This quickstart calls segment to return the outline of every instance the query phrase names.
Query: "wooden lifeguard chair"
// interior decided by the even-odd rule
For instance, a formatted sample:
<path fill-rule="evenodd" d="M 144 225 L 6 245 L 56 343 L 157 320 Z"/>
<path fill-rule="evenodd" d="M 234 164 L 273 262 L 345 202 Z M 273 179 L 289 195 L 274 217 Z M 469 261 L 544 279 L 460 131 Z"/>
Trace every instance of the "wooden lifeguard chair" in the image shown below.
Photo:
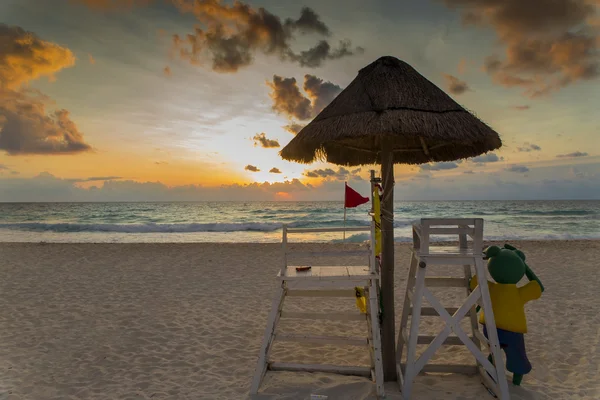
<path fill-rule="evenodd" d="M 400 389 L 405 400 L 410 398 L 414 379 L 420 372 L 480 374 L 484 385 L 496 396 L 503 400 L 509 400 L 509 391 L 504 369 L 488 287 L 486 284 L 477 286 L 471 293 L 469 289 L 469 282 L 472 276 L 471 266 L 474 268 L 480 282 L 486 282 L 487 271 L 484 265 L 483 242 L 483 219 L 423 219 L 418 223 L 413 225 L 413 248 L 397 345 L 397 370 Z M 475 358 L 475 363 L 470 365 L 450 364 L 427 364 L 435 352 L 444 345 L 465 345 Z M 429 289 L 430 287 L 443 288 L 463 288 L 466 298 L 459 308 L 445 308 Z M 419 334 L 420 317 L 440 317 L 446 325 L 436 336 Z M 442 265 L 459 267 L 460 276 L 440 277 L 426 277 L 426 271 Z M 431 245 L 431 235 L 454 235 L 458 240 L 458 246 L 447 246 Z M 477 318 L 476 303 L 481 306 L 485 314 L 489 340 L 479 329 Z M 460 323 L 463 318 L 470 318 L 471 337 L 461 329 Z M 481 345 L 491 353 L 494 363 L 490 362 L 481 349 Z M 417 358 L 417 345 L 429 345 L 426 349 Z M 422 307 L 424 297 L 432 307 Z M 407 347 L 406 361 L 402 361 L 403 351 Z M 409 332 L 407 327 L 409 315 L 411 320 Z M 453 331 L 456 336 L 450 336 Z"/>
<path fill-rule="evenodd" d="M 378 291 L 380 275 L 373 245 L 375 226 L 372 222 L 370 227 L 322 228 L 302 229 L 283 226 L 282 249 L 282 265 L 277 277 L 279 283 L 269 315 L 251 388 L 250 394 L 257 394 L 267 371 L 323 372 L 370 377 L 375 383 L 378 397 L 384 397 L 384 389 L 380 333 L 378 314 Z M 317 364 L 284 363 L 270 360 L 271 347 L 275 341 L 288 341 L 315 344 L 363 346 L 370 351 L 371 366 L 342 366 Z M 355 251 L 344 250 L 325 252 L 301 252 L 292 250 L 288 245 L 289 235 L 304 233 L 339 232 L 345 231 L 353 232 L 370 232 L 370 241 L 366 249 Z M 278 332 L 278 322 L 284 318 L 291 318 L 311 320 L 364 321 L 368 333 L 363 337 L 316 336 L 302 334 L 286 334 Z M 355 287 L 364 288 L 367 299 L 367 313 L 363 314 L 357 311 L 353 313 L 329 312 L 289 312 L 283 310 L 285 298 L 294 296 L 331 298 L 340 297 L 356 298 Z M 312 266 L 309 270 L 306 266 L 298 267 L 288 264 L 288 259 L 292 256 L 317 257 L 340 257 L 353 256 L 364 257 L 364 266 Z"/>

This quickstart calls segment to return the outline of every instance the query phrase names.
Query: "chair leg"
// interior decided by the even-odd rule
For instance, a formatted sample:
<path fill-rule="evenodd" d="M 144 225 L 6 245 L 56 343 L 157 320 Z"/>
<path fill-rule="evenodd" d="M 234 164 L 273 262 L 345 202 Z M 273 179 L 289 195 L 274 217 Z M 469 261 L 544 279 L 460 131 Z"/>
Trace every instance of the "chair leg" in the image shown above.
<path fill-rule="evenodd" d="M 282 282 L 273 301 L 262 343 L 259 358 L 256 367 L 250 391 L 250 394 L 257 394 L 267 369 L 267 365 L 276 327 L 284 301 L 286 291 L 285 286 L 285 282 Z"/>

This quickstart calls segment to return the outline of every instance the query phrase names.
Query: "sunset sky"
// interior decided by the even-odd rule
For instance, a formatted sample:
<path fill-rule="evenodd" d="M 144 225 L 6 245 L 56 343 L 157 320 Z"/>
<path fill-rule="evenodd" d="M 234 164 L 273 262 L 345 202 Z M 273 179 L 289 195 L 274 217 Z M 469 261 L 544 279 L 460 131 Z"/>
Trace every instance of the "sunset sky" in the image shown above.
<path fill-rule="evenodd" d="M 504 147 L 475 159 L 396 168 L 396 195 L 399 200 L 600 198 L 600 0 L 330 0 L 233 2 L 213 0 L 1 0 L 0 5 L 0 201 L 205 200 L 340 200 L 345 179 L 360 191 L 366 192 L 369 167 L 347 168 L 325 164 L 302 165 L 282 160 L 277 153 L 293 138 L 294 130 L 306 124 L 356 77 L 358 70 L 382 56 L 391 55 L 405 61 L 500 133 Z"/>

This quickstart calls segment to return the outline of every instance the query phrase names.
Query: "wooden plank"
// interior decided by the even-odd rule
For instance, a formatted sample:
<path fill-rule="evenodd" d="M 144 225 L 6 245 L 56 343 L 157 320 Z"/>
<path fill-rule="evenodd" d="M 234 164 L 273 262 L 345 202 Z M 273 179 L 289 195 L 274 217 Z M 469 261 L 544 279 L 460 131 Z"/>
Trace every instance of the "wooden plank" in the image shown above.
<path fill-rule="evenodd" d="M 420 372 L 421 374 L 426 373 L 458 373 L 468 375 L 477 375 L 477 365 L 453 364 L 426 364 Z M 404 369 L 405 363 L 399 365 Z"/>
<path fill-rule="evenodd" d="M 302 251 L 290 250 L 288 247 L 286 254 L 290 257 L 348 257 L 365 256 L 369 256 L 371 252 L 368 250 L 362 250 L 340 251 Z"/>
<path fill-rule="evenodd" d="M 367 366 L 341 366 L 337 365 L 315 364 L 285 363 L 277 362 L 271 362 L 269 365 L 269 369 L 273 371 L 282 371 L 305 372 L 312 372 L 333 373 L 343 375 L 352 375 L 370 377 L 371 373 L 371 368 Z"/>
<path fill-rule="evenodd" d="M 463 234 L 474 234 L 474 228 L 456 227 L 430 227 L 429 230 L 429 234 L 432 235 L 445 235 L 456 234 L 454 235 Z"/>
<path fill-rule="evenodd" d="M 352 289 L 357 286 L 361 287 L 368 286 L 371 280 L 377 280 L 376 277 L 366 277 L 361 278 L 355 277 L 332 278 L 326 279 L 327 278 L 315 279 L 298 279 L 284 280 L 288 289 L 299 290 L 326 291 L 335 290 Z M 319 297 L 332 297 L 330 296 L 316 296 Z"/>
<path fill-rule="evenodd" d="M 439 315 L 437 311 L 432 307 L 422 307 L 421 310 L 421 316 L 434 316 L 439 317 Z M 453 314 L 459 309 L 455 307 L 450 307 L 445 309 L 449 314 Z M 409 309 L 409 314 L 412 315 L 412 308 Z"/>
<path fill-rule="evenodd" d="M 298 290 L 288 289 L 286 296 L 291 297 L 355 297 L 355 291 L 352 289 L 326 290 Z"/>
<path fill-rule="evenodd" d="M 425 286 L 430 287 L 460 287 L 462 288 L 467 287 L 468 283 L 465 278 L 451 277 L 447 277 L 440 276 L 436 277 L 425 277 Z"/>
<path fill-rule="evenodd" d="M 441 343 L 444 345 L 464 345 L 464 344 L 458 336 L 449 336 Z M 430 335 L 419 335 L 418 338 L 417 344 L 419 345 L 423 345 L 430 344 L 434 340 L 436 336 Z"/>
<path fill-rule="evenodd" d="M 281 341 L 313 344 L 334 345 L 367 346 L 368 342 L 367 338 L 355 337 L 324 336 L 319 336 L 303 334 L 283 333 L 279 333 L 275 335 L 275 340 Z"/>
<path fill-rule="evenodd" d="M 366 321 L 366 314 L 357 313 L 342 313 L 338 312 L 324 313 L 298 312 L 283 311 L 281 314 L 281 318 L 296 319 L 326 320 L 337 321 Z"/>
<path fill-rule="evenodd" d="M 488 388 L 498 397 L 500 397 L 500 390 L 497 384 L 490 376 L 485 370 L 483 367 L 479 366 L 478 365 L 477 370 L 479 373 L 484 385 Z M 504 374 L 501 375 L 504 376 Z"/>
<path fill-rule="evenodd" d="M 480 218 L 421 218 L 421 225 L 436 226 L 461 225 L 474 225 L 477 220 L 483 220 Z"/>
<path fill-rule="evenodd" d="M 353 227 L 339 227 L 317 228 L 288 228 L 287 231 L 288 235 L 294 233 L 310 233 L 331 232 L 344 232 L 342 231 L 351 232 L 362 232 L 370 230 L 370 226 L 363 226 L 359 227 L 355 226 Z"/>
<path fill-rule="evenodd" d="M 276 296 L 273 299 L 272 306 L 268 317 L 263 339 L 252 382 L 250 392 L 252 394 L 257 394 L 267 369 L 267 362 L 275 335 L 277 324 L 283 305 L 285 299 L 286 291 L 282 284 L 278 289 Z"/>
<path fill-rule="evenodd" d="M 477 329 L 477 330 L 474 331 L 474 334 L 475 338 L 479 339 L 480 344 L 482 344 L 487 349 L 489 349 L 490 348 L 488 339 L 484 336 L 484 334 Z"/>
<path fill-rule="evenodd" d="M 370 271 L 369 267 L 359 266 L 349 266 L 347 267 L 348 275 L 351 276 L 360 276 L 371 275 L 371 271 Z M 375 275 L 377 274 L 372 274 Z"/>

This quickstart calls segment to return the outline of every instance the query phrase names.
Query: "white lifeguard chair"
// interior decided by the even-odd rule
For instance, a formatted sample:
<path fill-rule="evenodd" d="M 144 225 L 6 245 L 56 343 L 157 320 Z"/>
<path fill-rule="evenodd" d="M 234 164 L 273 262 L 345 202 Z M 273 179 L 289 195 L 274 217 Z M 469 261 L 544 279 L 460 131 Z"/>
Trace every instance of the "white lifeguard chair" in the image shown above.
<path fill-rule="evenodd" d="M 483 242 L 483 219 L 423 219 L 418 223 L 413 225 L 413 248 L 397 345 L 397 370 L 400 389 L 405 400 L 410 398 L 414 379 L 420 372 L 480 374 L 484 384 L 493 394 L 502 400 L 509 400 L 509 391 L 504 369 L 489 292 L 488 285 L 479 285 L 471 292 L 469 288 L 469 282 L 472 276 L 471 267 L 473 266 L 480 282 L 487 282 L 487 272 L 484 265 Z M 427 364 L 433 355 L 443 345 L 465 345 L 475 358 L 475 363 L 470 365 L 450 364 Z M 444 288 L 463 287 L 466 298 L 463 304 L 457 308 L 445 308 L 429 289 L 431 287 Z M 420 320 L 422 316 L 441 318 L 446 326 L 435 336 L 419 334 Z M 462 267 L 460 276 L 442 277 L 426 277 L 426 271 L 442 265 Z M 431 235 L 454 235 L 458 240 L 458 246 L 447 246 L 431 245 Z M 485 314 L 489 340 L 480 332 L 477 320 L 476 303 L 481 306 Z M 470 318 L 471 337 L 461 329 L 460 323 L 463 318 Z M 490 362 L 481 349 L 481 345 L 492 354 L 494 363 Z M 424 351 L 417 359 L 417 345 L 429 345 Z M 424 297 L 431 307 L 421 307 Z M 402 361 L 405 346 L 407 348 L 406 361 Z M 407 330 L 410 315 L 410 331 Z M 453 331 L 456 336 L 450 336 Z"/>
<path fill-rule="evenodd" d="M 283 227 L 282 250 L 282 265 L 277 277 L 279 284 L 269 315 L 250 391 L 250 395 L 257 394 L 267 371 L 321 372 L 363 376 L 371 378 L 375 382 L 377 397 L 384 398 L 384 388 L 380 333 L 378 313 L 379 309 L 378 292 L 380 276 L 374 250 L 375 226 L 372 222 L 370 227 L 320 228 L 304 229 Z M 319 364 L 307 364 L 278 362 L 270 359 L 272 345 L 276 341 L 289 341 L 302 343 L 336 345 L 363 346 L 370 351 L 371 366 L 343 366 Z M 344 250 L 325 252 L 305 252 L 293 251 L 288 245 L 288 236 L 303 233 L 338 232 L 342 231 L 357 232 L 370 232 L 370 241 L 366 249 L 355 251 Z M 278 321 L 284 318 L 291 318 L 311 320 L 348 321 L 364 321 L 367 334 L 363 337 L 317 336 L 302 334 L 278 333 Z M 294 296 L 331 298 L 340 297 L 356 298 L 354 287 L 364 288 L 367 300 L 367 313 L 363 314 L 358 311 L 352 313 L 330 312 L 289 312 L 283 310 L 285 298 Z M 287 264 L 290 256 L 319 257 L 335 257 L 364 256 L 364 266 L 311 266 L 310 270 L 304 266 L 298 267 Z"/>

